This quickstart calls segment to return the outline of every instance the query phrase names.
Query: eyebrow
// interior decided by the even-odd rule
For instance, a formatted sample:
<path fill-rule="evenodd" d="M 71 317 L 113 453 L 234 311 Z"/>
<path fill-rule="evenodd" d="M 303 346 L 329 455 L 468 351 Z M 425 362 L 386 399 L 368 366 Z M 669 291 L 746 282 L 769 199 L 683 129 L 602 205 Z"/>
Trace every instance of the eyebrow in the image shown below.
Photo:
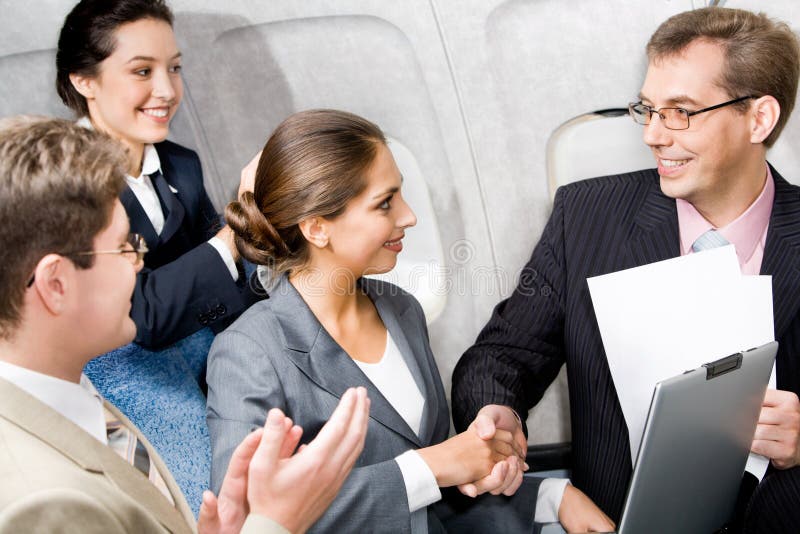
<path fill-rule="evenodd" d="M 143 56 L 139 55 L 141 56 L 135 56 L 127 61 L 127 63 L 131 63 L 137 61 L 155 61 L 157 60 L 153 57 L 149 56 Z M 182 53 L 178 52 L 169 60 L 173 60 L 182 57 Z"/>
<path fill-rule="evenodd" d="M 687 104 L 696 106 L 700 105 L 696 100 L 692 98 L 687 95 L 677 95 L 670 98 L 666 101 L 666 107 L 685 105 Z M 653 101 L 640 92 L 638 96 L 640 101 L 648 100 L 649 101 Z"/>
<path fill-rule="evenodd" d="M 400 187 L 392 187 L 374 196 L 373 195 L 373 199 L 378 199 L 388 194 L 392 194 L 397 193 L 400 189 Z"/>
<path fill-rule="evenodd" d="M 377 199 L 384 196 L 388 194 L 392 194 L 397 193 L 400 189 L 399 185 L 394 187 L 390 188 L 381 193 L 374 196 L 373 195 L 373 199 Z M 404 177 L 401 172 L 400 174 L 400 178 L 401 184 L 404 183 Z"/>

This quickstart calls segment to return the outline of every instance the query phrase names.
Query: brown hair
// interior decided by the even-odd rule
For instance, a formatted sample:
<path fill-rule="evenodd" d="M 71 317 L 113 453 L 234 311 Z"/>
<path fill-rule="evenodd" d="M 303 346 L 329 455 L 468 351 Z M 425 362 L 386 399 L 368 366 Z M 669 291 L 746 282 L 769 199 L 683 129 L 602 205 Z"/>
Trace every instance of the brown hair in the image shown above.
<path fill-rule="evenodd" d="M 0 264 L 3 270 L 0 281 L 0 338 L 10 338 L 20 319 L 27 282 L 39 260 L 47 254 L 92 250 L 94 237 L 109 224 L 115 200 L 124 186 L 126 155 L 120 144 L 101 134 L 76 125 L 71 121 L 41 117 L 19 116 L 0 121 Z M 94 256 L 69 257 L 78 268 L 91 268 Z"/>
<path fill-rule="evenodd" d="M 59 37 L 56 56 L 56 89 L 64 104 L 81 116 L 89 115 L 86 99 L 72 85 L 69 75 L 74 73 L 94 78 L 98 73 L 100 63 L 110 56 L 116 47 L 116 31 L 121 25 L 148 18 L 165 22 L 172 26 L 174 15 L 163 0 L 81 0 L 65 18 Z"/>
<path fill-rule="evenodd" d="M 780 104 L 780 117 L 774 129 L 764 141 L 764 146 L 771 147 L 780 134 L 794 107 L 800 72 L 800 48 L 797 37 L 786 23 L 773 20 L 763 13 L 753 13 L 745 10 L 715 7 L 707 7 L 678 14 L 665 21 L 654 33 L 647 45 L 648 58 L 652 61 L 681 53 L 687 46 L 699 38 L 720 45 L 723 49 L 725 57 L 721 78 L 715 83 L 733 98 L 752 95 L 758 97 L 768 95 L 773 96 Z M 735 105 L 741 112 L 749 108 L 750 100 Z"/>
<path fill-rule="evenodd" d="M 253 263 L 269 266 L 275 275 L 300 268 L 308 262 L 308 245 L 298 225 L 302 220 L 316 216 L 331 219 L 343 213 L 348 202 L 362 192 L 366 186 L 364 174 L 375 159 L 380 145 L 387 143 L 384 135 L 376 125 L 351 113 L 333 110 L 310 110 L 293 114 L 278 126 L 265 145 L 256 170 L 254 193 L 245 193 L 240 200 L 229 203 L 225 212 L 226 220 L 234 232 L 236 245 L 241 255 Z"/>

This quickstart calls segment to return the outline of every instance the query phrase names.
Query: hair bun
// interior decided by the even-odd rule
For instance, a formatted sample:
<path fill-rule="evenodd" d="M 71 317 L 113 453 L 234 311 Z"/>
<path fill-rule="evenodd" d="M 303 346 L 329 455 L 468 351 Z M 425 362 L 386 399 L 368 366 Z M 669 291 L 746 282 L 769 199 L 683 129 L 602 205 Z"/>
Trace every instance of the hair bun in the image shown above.
<path fill-rule="evenodd" d="M 252 192 L 245 192 L 239 200 L 230 202 L 225 209 L 225 220 L 234 233 L 235 237 L 235 243 L 240 254 L 250 262 L 260 265 L 270 265 L 283 260 L 290 255 L 291 251 L 279 233 L 257 205 Z"/>

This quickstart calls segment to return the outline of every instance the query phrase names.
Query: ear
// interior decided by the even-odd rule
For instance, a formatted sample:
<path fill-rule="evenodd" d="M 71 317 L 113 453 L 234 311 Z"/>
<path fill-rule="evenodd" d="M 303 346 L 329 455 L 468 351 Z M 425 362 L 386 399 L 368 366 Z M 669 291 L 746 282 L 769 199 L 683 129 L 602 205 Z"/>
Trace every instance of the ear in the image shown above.
<path fill-rule="evenodd" d="M 311 217 L 301 221 L 298 226 L 306 240 L 313 246 L 320 248 L 325 248 L 328 244 L 329 241 L 328 226 L 323 218 L 319 217 Z"/>
<path fill-rule="evenodd" d="M 75 73 L 70 73 L 69 78 L 73 86 L 86 100 L 94 98 L 95 84 L 95 78 Z"/>
<path fill-rule="evenodd" d="M 53 315 L 60 315 L 66 308 L 68 293 L 71 286 L 69 274 L 75 270 L 74 265 L 62 256 L 55 254 L 48 254 L 39 261 L 34 272 L 34 283 L 32 288 L 36 293 L 46 309 Z"/>
<path fill-rule="evenodd" d="M 775 127 L 780 116 L 780 106 L 776 99 L 770 95 L 766 95 L 755 100 L 750 111 L 752 119 L 751 128 L 751 142 L 756 144 L 761 143 L 768 137 Z"/>

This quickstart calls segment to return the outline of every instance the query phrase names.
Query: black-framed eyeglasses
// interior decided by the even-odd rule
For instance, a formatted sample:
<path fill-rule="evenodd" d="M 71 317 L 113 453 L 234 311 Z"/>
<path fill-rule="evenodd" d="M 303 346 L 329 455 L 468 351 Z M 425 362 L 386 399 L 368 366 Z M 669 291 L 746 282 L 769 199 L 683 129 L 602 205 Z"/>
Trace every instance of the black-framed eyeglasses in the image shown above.
<path fill-rule="evenodd" d="M 149 250 L 143 235 L 132 233 L 126 237 L 126 243 L 118 249 L 113 250 L 91 251 L 83 251 L 62 253 L 59 255 L 70 258 L 81 256 L 88 256 L 104 254 L 118 254 L 122 255 L 130 260 L 132 264 L 136 265 L 142 262 L 146 254 Z M 26 287 L 31 287 L 35 279 L 35 272 L 28 281 Z"/>
<path fill-rule="evenodd" d="M 741 97 L 716 105 L 693 111 L 677 107 L 667 107 L 656 109 L 641 102 L 630 103 L 628 107 L 629 114 L 635 122 L 642 125 L 647 125 L 651 123 L 653 113 L 658 114 L 665 128 L 673 130 L 684 130 L 690 128 L 690 117 L 702 113 L 710 111 L 741 102 L 745 100 L 758 97 L 751 95 Z"/>

